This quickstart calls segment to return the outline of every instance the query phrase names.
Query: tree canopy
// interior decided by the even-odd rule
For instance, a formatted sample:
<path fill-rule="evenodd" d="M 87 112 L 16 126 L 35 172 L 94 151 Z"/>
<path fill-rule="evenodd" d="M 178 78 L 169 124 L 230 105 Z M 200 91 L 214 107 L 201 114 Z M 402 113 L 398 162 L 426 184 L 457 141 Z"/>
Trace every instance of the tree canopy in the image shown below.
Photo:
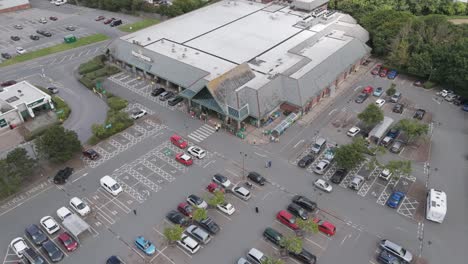
<path fill-rule="evenodd" d="M 394 161 L 389 161 L 385 167 L 387 169 L 394 175 L 404 175 L 409 176 L 411 173 L 412 172 L 411 161 L 403 160 L 392 160 Z"/>
<path fill-rule="evenodd" d="M 300 237 L 294 236 L 286 236 L 288 237 L 283 237 L 280 241 L 280 246 L 284 247 L 287 250 L 291 252 L 293 252 L 297 254 L 301 252 L 302 250 L 303 242 Z"/>
<path fill-rule="evenodd" d="M 367 126 L 370 127 L 375 125 L 380 122 L 384 119 L 384 115 L 382 110 L 374 104 L 370 104 L 362 111 L 364 112 L 359 113 L 357 117 Z"/>
<path fill-rule="evenodd" d="M 67 130 L 61 126 L 57 125 L 46 130 L 44 134 L 36 140 L 35 144 L 40 157 L 47 159 L 55 163 L 62 163 L 71 159 L 74 154 L 81 150 L 81 144 L 75 132 L 70 130 Z"/>
<path fill-rule="evenodd" d="M 422 123 L 413 119 L 414 120 L 406 119 L 402 119 L 397 123 L 395 127 L 398 129 L 400 129 L 408 136 L 409 140 L 410 141 L 420 136 L 427 134 L 429 129 L 427 124 Z"/>
<path fill-rule="evenodd" d="M 173 225 L 175 226 L 165 228 L 163 232 L 164 235 L 166 239 L 169 243 L 173 243 L 181 239 L 182 235 L 183 231 L 184 233 L 184 228 L 179 225 Z"/>
<path fill-rule="evenodd" d="M 18 191 L 21 186 L 21 183 L 27 180 L 33 173 L 37 165 L 37 161 L 29 157 L 26 150 L 22 148 L 17 148 L 12 151 L 8 153 L 5 159 L 0 160 L 0 197 L 3 197 L 11 195 Z"/>
<path fill-rule="evenodd" d="M 353 143 L 345 145 L 342 145 L 336 149 L 335 155 L 334 159 L 335 159 L 339 168 L 343 168 L 349 170 L 350 170 L 365 160 L 364 154 L 368 151 L 364 143 L 362 143 L 363 139 L 353 140 Z"/>

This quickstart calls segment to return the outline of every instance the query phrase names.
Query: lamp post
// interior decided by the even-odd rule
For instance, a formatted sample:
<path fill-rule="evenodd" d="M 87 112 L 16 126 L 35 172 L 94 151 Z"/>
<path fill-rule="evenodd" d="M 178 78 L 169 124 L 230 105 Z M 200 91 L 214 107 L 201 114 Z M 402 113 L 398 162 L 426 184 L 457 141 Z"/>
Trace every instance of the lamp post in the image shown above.
<path fill-rule="evenodd" d="M 245 159 L 247 156 L 247 154 L 243 152 L 240 152 L 240 154 L 242 158 L 242 176 L 244 180 L 245 178 L 245 166 L 244 168 L 245 163 Z"/>

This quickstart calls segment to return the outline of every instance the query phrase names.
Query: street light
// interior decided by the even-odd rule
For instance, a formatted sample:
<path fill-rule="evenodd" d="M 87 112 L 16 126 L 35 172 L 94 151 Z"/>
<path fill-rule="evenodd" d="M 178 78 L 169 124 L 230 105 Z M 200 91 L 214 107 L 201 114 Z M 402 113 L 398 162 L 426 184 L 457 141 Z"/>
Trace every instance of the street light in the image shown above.
<path fill-rule="evenodd" d="M 243 152 L 240 152 L 240 154 L 242 158 L 242 176 L 244 180 L 245 178 L 245 169 L 244 165 L 245 163 L 245 159 L 247 156 L 247 154 Z"/>

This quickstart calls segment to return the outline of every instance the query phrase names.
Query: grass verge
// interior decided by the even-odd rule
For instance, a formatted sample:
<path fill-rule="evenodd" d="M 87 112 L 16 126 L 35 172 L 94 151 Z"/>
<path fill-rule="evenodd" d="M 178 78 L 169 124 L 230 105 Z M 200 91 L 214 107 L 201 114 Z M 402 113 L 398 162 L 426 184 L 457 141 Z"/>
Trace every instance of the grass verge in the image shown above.
<path fill-rule="evenodd" d="M 119 26 L 118 29 L 124 32 L 134 32 L 142 29 L 156 24 L 160 22 L 158 19 L 145 19 L 131 24 L 127 24 Z"/>
<path fill-rule="evenodd" d="M 76 42 L 67 44 L 66 43 L 60 44 L 53 46 L 30 52 L 16 56 L 10 59 L 0 63 L 0 67 L 4 67 L 18 63 L 27 61 L 41 57 L 60 52 L 91 44 L 103 41 L 109 39 L 109 37 L 103 34 L 96 34 L 82 38 L 78 38 Z"/>

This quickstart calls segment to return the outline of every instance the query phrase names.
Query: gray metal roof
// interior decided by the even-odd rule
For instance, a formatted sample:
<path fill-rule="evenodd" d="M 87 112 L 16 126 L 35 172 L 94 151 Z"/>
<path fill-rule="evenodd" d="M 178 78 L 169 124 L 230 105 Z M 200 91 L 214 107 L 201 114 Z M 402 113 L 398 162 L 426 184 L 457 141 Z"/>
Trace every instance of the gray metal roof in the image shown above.
<path fill-rule="evenodd" d="M 209 74 L 209 73 L 185 63 L 146 49 L 135 44 L 130 43 L 124 40 L 116 39 L 110 44 L 109 48 L 112 54 L 118 59 L 132 64 L 144 70 L 178 85 L 187 88 L 191 86 Z M 140 53 L 145 56 L 151 58 L 152 62 L 148 62 L 132 55 L 132 51 Z"/>
<path fill-rule="evenodd" d="M 76 214 L 72 214 L 64 219 L 62 223 L 67 230 L 75 237 L 77 238 L 80 234 L 90 229 L 90 226 L 82 219 L 77 215 Z"/>

